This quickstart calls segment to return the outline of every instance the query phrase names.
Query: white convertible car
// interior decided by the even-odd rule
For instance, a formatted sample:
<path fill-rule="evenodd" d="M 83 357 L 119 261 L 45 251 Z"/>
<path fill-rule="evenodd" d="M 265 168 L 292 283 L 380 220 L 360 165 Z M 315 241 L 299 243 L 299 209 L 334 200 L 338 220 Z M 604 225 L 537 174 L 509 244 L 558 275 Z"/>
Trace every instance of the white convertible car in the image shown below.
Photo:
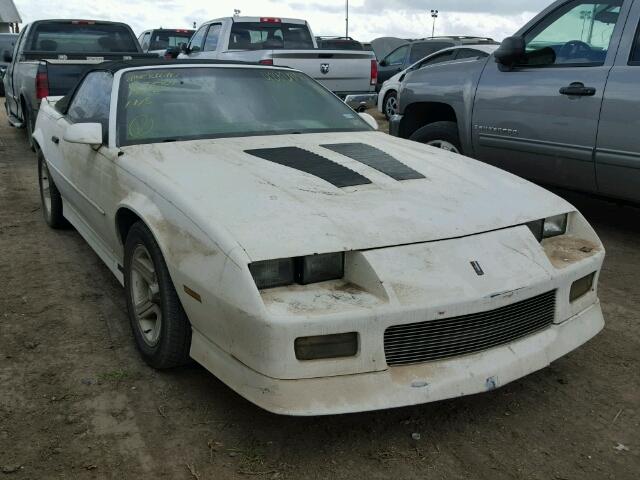
<path fill-rule="evenodd" d="M 589 340 L 604 326 L 596 288 L 604 254 L 603 246 L 583 216 L 564 200 L 524 180 L 477 161 L 375 131 L 371 116 L 357 114 L 305 74 L 284 68 L 216 62 L 177 61 L 171 64 L 153 60 L 103 64 L 89 71 L 69 96 L 43 99 L 34 135 L 38 145 L 40 186 L 45 219 L 54 229 L 70 221 L 124 285 L 134 339 L 143 357 L 154 368 L 168 368 L 195 359 L 243 397 L 272 412 L 294 415 L 335 414 L 410 405 L 491 390 L 542 368 Z"/>

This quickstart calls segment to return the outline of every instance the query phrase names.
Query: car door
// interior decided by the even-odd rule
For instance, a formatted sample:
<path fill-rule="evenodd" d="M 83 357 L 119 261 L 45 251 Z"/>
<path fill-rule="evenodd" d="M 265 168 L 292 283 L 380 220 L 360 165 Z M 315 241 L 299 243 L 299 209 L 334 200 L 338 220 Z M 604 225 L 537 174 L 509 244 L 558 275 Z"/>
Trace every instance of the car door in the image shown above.
<path fill-rule="evenodd" d="M 378 74 L 378 85 L 380 85 L 393 76 L 402 71 L 409 52 L 409 45 L 403 45 L 390 53 L 379 63 Z"/>
<path fill-rule="evenodd" d="M 635 2 L 629 17 L 616 59 L 607 81 L 601 113 L 597 141 L 595 159 L 598 191 L 607 196 L 640 202 L 640 138 L 638 134 L 640 130 L 640 92 L 637 87 L 640 83 L 640 2 Z"/>
<path fill-rule="evenodd" d="M 597 190 L 593 157 L 600 111 L 606 80 L 614 60 L 621 31 L 629 0 L 590 1 L 584 0 L 571 0 L 559 5 L 523 34 L 526 51 L 524 61 L 508 70 L 494 62 L 488 62 L 478 85 L 472 120 L 472 129 L 474 153 L 477 158 L 538 182 L 589 191 Z"/>
<path fill-rule="evenodd" d="M 64 115 L 58 122 L 59 133 L 57 145 L 60 151 L 60 170 L 67 183 L 64 194 L 65 206 L 69 204 L 80 219 L 85 230 L 80 233 L 94 237 L 93 242 L 98 241 L 103 250 L 111 243 L 110 233 L 112 229 L 107 213 L 110 209 L 109 202 L 115 193 L 107 191 L 113 188 L 112 183 L 114 172 L 113 162 L 103 154 L 103 146 L 97 149 L 90 145 L 71 143 L 64 139 L 65 131 L 70 125 L 78 123 L 100 123 L 103 128 L 104 145 L 107 143 L 109 111 L 113 78 L 111 72 L 97 71 L 88 74 L 74 94 Z"/>
<path fill-rule="evenodd" d="M 189 50 L 188 58 L 197 59 L 202 58 L 203 52 L 202 50 L 205 38 L 206 33 L 208 29 L 209 24 L 207 24 L 200 27 L 194 34 L 191 38 L 188 45 L 188 52 Z"/>

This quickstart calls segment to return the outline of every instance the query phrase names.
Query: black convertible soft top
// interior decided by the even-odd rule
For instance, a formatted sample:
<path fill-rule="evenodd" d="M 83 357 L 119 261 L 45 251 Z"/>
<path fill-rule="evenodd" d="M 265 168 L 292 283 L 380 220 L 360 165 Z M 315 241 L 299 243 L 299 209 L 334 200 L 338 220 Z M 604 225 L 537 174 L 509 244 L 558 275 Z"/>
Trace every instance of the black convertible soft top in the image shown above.
<path fill-rule="evenodd" d="M 87 68 L 74 87 L 62 98 L 56 103 L 55 108 L 61 113 L 66 114 L 71 100 L 79 86 L 88 74 L 97 71 L 105 71 L 113 74 L 124 69 L 150 66 L 165 66 L 168 68 L 178 65 L 236 65 L 259 66 L 266 66 L 255 62 L 248 62 L 228 60 L 210 60 L 200 59 L 194 60 L 184 59 L 168 60 L 159 57 L 155 58 L 145 58 L 117 61 L 107 61 L 93 65 Z M 280 68 L 289 68 L 287 67 L 277 67 Z"/>

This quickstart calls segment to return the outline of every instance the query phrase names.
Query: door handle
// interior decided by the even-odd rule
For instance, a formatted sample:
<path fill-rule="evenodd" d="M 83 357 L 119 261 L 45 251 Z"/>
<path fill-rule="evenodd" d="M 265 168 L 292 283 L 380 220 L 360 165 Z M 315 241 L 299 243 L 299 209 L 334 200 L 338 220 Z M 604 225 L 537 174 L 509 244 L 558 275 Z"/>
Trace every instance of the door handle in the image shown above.
<path fill-rule="evenodd" d="M 559 93 L 563 95 L 574 96 L 594 96 L 596 92 L 596 89 L 592 87 L 585 87 L 582 82 L 572 82 L 569 86 L 560 88 Z"/>
<path fill-rule="evenodd" d="M 57 145 L 58 143 L 59 145 L 59 141 L 60 141 L 58 137 L 56 136 L 52 136 L 51 139 L 52 142 Z"/>

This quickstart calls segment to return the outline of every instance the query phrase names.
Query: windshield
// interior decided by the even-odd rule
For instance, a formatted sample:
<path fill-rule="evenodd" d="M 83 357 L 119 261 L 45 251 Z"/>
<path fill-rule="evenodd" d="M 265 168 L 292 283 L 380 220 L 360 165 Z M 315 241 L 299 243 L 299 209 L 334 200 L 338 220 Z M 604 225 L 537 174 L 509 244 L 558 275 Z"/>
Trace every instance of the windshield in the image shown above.
<path fill-rule="evenodd" d="M 188 43 L 193 32 L 161 31 L 154 31 L 152 35 L 149 50 L 163 50 L 172 47 L 176 47 L 183 43 Z"/>
<path fill-rule="evenodd" d="M 137 52 L 136 41 L 132 34 L 124 25 L 114 24 L 78 23 L 48 22 L 37 25 L 32 33 L 30 47 L 32 51 L 71 53 L 104 53 L 127 52 Z"/>
<path fill-rule="evenodd" d="M 305 24 L 237 22 L 233 24 L 229 41 L 229 49 L 255 50 L 264 49 L 313 49 L 314 45 L 308 28 Z"/>
<path fill-rule="evenodd" d="M 123 145 L 194 139 L 296 133 L 364 131 L 372 130 L 354 111 L 316 82 L 300 72 L 262 68 L 189 67 L 185 68 L 166 68 L 130 71 L 123 74 L 120 84 L 117 124 L 118 144 Z"/>

